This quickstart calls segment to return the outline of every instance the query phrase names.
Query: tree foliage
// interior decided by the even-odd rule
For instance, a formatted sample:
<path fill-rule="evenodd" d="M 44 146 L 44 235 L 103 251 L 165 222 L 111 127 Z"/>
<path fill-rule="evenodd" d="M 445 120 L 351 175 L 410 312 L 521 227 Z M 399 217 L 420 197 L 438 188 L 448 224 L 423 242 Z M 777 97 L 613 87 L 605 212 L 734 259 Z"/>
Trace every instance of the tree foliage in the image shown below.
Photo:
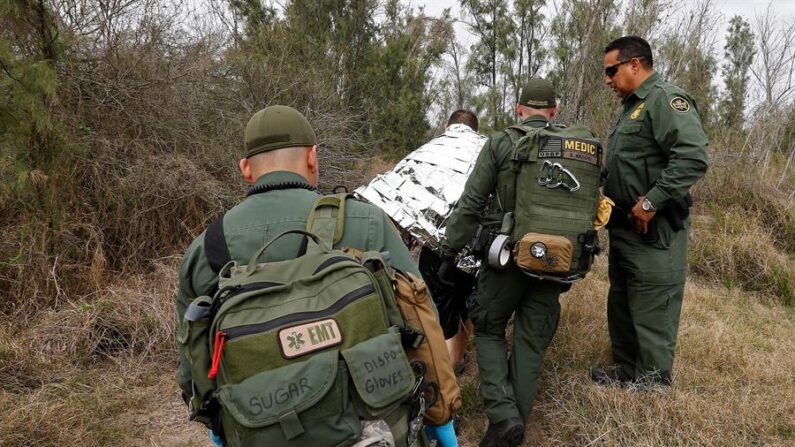
<path fill-rule="evenodd" d="M 725 61 L 722 67 L 726 93 L 720 105 L 721 123 L 725 126 L 733 128 L 743 128 L 743 113 L 745 109 L 745 102 L 748 90 L 750 68 L 754 58 L 754 36 L 750 28 L 750 24 L 740 16 L 734 16 L 730 21 L 724 52 Z"/>

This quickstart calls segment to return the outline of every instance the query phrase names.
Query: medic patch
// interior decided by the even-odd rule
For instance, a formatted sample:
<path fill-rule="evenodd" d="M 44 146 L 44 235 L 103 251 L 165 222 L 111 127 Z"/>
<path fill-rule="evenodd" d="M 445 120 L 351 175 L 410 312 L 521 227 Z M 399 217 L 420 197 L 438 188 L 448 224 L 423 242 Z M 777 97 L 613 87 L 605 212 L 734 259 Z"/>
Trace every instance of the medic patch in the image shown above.
<path fill-rule="evenodd" d="M 598 142 L 575 138 L 566 138 L 554 136 L 549 136 L 541 141 L 538 158 L 562 158 L 582 161 L 597 166 L 601 166 L 602 147 Z"/>
<path fill-rule="evenodd" d="M 288 359 L 296 357 L 331 346 L 341 344 L 343 340 L 338 324 L 333 318 L 332 318 L 302 324 L 281 329 L 278 334 L 279 341 L 282 353 Z"/>
<path fill-rule="evenodd" d="M 645 102 L 639 105 L 630 115 L 630 119 L 634 120 L 638 118 L 645 107 Z"/>
<path fill-rule="evenodd" d="M 690 110 L 690 105 L 688 101 L 681 97 L 674 97 L 670 102 L 671 108 L 677 111 L 682 112 L 686 112 Z"/>

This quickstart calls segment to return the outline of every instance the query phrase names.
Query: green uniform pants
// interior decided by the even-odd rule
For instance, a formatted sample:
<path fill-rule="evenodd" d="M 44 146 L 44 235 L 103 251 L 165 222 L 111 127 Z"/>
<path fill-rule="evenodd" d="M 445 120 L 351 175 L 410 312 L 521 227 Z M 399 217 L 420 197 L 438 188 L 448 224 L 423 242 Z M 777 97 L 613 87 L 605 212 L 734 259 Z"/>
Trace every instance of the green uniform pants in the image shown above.
<path fill-rule="evenodd" d="M 610 231 L 609 263 L 610 290 L 608 296 L 607 314 L 614 361 L 621 367 L 620 372 L 623 379 L 670 383 L 687 269 L 687 250 L 689 226 L 677 232 L 671 231 L 666 222 L 659 242 L 652 244 L 642 242 L 637 234 L 629 230 L 617 229 Z"/>
<path fill-rule="evenodd" d="M 474 326 L 474 334 L 480 378 L 480 392 L 485 404 L 487 416 L 490 422 L 496 423 L 511 417 L 520 417 L 526 422 L 532 408 L 544 355 L 556 331 L 560 315 L 560 305 L 558 299 L 561 292 L 561 284 L 537 281 L 521 273 L 515 266 L 511 265 L 503 271 L 484 267 L 479 276 L 476 302 L 470 311 L 470 317 Z M 514 313 L 513 345 L 509 359 L 505 332 L 508 321 Z"/>

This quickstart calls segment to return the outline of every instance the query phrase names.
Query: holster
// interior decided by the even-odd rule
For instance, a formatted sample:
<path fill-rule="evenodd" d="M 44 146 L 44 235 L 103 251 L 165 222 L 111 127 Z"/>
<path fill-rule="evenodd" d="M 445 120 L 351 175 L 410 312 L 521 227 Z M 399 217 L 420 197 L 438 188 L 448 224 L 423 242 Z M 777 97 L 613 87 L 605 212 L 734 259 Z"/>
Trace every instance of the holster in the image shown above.
<path fill-rule="evenodd" d="M 493 241 L 497 231 L 496 227 L 492 225 L 479 225 L 473 238 L 470 244 L 472 249 L 472 253 L 479 259 L 485 259 L 485 255 L 489 247 Z"/>
<path fill-rule="evenodd" d="M 598 234 L 596 230 L 589 230 L 581 235 L 582 239 L 579 241 L 582 245 L 582 251 L 579 262 L 579 269 L 583 271 L 589 270 L 591 266 L 594 257 L 598 255 L 601 251 L 601 249 L 598 244 Z"/>
<path fill-rule="evenodd" d="M 660 214 L 668 220 L 673 230 L 678 231 L 684 229 L 684 221 L 690 214 L 689 210 L 693 203 L 692 197 L 688 192 L 684 197 L 662 210 L 661 210 Z"/>
<path fill-rule="evenodd" d="M 610 216 L 610 218 L 605 228 L 609 230 L 618 229 L 632 229 L 632 224 L 628 217 L 627 218 L 628 213 L 626 210 L 620 207 L 614 206 Z"/>
<path fill-rule="evenodd" d="M 658 217 L 661 215 L 657 214 L 647 224 L 647 230 L 645 234 L 640 234 L 642 242 L 651 244 L 655 243 L 659 241 L 658 222 Z"/>

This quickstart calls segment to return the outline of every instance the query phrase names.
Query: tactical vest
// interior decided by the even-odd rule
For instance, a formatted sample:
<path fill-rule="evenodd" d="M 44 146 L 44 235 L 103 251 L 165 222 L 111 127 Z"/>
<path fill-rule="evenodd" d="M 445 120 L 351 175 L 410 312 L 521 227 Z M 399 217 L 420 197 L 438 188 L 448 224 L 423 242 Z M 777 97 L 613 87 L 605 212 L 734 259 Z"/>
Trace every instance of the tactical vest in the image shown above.
<path fill-rule="evenodd" d="M 583 278 L 590 268 L 594 256 L 599 250 L 593 223 L 598 205 L 602 151 L 602 146 L 589 130 L 581 126 L 568 127 L 556 125 L 539 128 L 517 125 L 506 129 L 515 147 L 511 161 L 515 179 L 516 206 L 513 212 L 507 214 L 502 231 L 514 241 L 513 258 L 519 268 L 532 277 L 566 283 L 570 283 Z"/>
<path fill-rule="evenodd" d="M 394 440 L 396 447 L 424 444 L 422 434 L 423 376 L 414 371 L 403 345 L 417 342 L 397 330 L 403 320 L 396 302 L 387 264 L 379 252 L 365 252 L 359 260 L 342 251 L 333 249 L 316 235 L 305 231 L 293 230 L 279 235 L 259 250 L 246 265 L 228 261 L 220 270 L 218 290 L 212 297 L 202 296 L 192 302 L 180 327 L 178 339 L 190 363 L 194 390 L 190 405 L 192 419 L 204 422 L 222 436 L 226 446 L 345 446 L 371 435 L 372 426 L 387 427 L 385 436 Z M 263 264 L 258 261 L 272 243 L 288 234 L 301 234 L 304 238 L 303 253 L 294 259 Z M 329 205 L 335 219 L 318 219 L 320 226 L 331 223 L 331 235 L 341 235 L 344 206 L 344 200 L 323 197 L 315 207 Z M 210 247 L 208 254 L 226 250 Z M 207 235 L 217 237 L 217 227 Z"/>

